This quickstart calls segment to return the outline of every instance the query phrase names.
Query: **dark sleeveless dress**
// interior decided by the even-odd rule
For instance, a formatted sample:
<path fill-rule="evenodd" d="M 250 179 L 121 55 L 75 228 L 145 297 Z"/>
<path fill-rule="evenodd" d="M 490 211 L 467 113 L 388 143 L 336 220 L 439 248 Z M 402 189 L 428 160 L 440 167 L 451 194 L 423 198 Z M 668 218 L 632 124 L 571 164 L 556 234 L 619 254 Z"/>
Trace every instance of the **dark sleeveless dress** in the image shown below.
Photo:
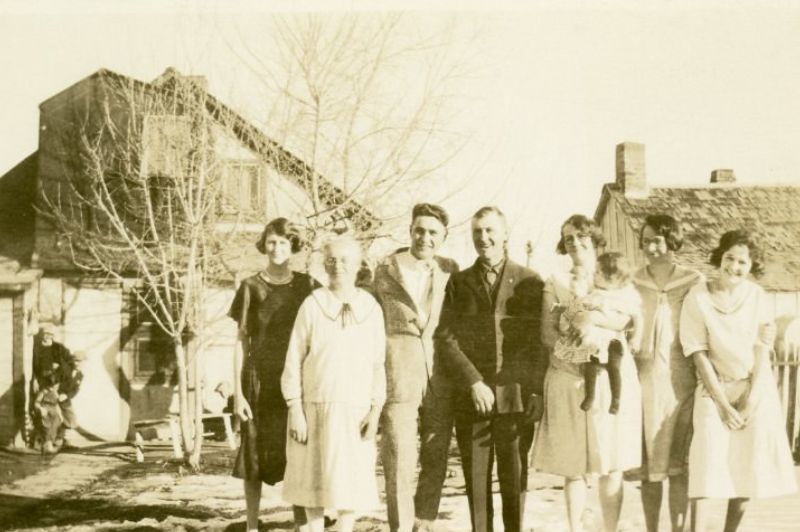
<path fill-rule="evenodd" d="M 300 305 L 314 287 L 314 281 L 306 274 L 294 272 L 292 280 L 286 284 L 278 285 L 269 283 L 260 275 L 251 276 L 241 283 L 228 313 L 238 324 L 239 331 L 246 334 L 250 342 L 250 351 L 245 356 L 242 371 L 242 391 L 252 410 L 253 418 L 241 424 L 241 445 L 234 465 L 233 476 L 246 479 L 259 479 L 269 484 L 275 484 L 283 479 L 286 462 L 287 407 L 281 393 L 280 381 L 291 331 Z"/>

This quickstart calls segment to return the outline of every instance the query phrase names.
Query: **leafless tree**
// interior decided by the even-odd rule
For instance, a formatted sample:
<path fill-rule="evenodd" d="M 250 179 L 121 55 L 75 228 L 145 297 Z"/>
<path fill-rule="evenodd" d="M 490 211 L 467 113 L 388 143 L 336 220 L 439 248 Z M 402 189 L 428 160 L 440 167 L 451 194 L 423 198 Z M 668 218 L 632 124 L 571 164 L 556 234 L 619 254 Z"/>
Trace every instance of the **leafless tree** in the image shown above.
<path fill-rule="evenodd" d="M 442 201 L 462 184 L 458 180 L 442 178 L 444 169 L 466 142 L 467 136 L 451 127 L 459 102 L 460 84 L 469 73 L 466 59 L 457 55 L 456 41 L 462 37 L 457 21 L 421 28 L 399 14 L 380 15 L 327 15 L 275 16 L 256 22 L 266 27 L 271 38 L 257 43 L 246 39 L 230 45 L 260 82 L 266 104 L 264 125 L 271 135 L 307 163 L 306 188 L 312 200 L 314 215 L 308 218 L 311 232 L 327 228 L 332 220 L 348 219 L 366 240 L 393 233 L 399 221 L 405 225 L 410 201 L 424 197 L 429 201 Z M 335 184 L 338 196 L 331 201 L 328 183 Z M 364 206 L 368 209 L 353 212 L 353 205 Z M 359 216 L 369 217 L 372 223 L 365 223 Z"/>
<path fill-rule="evenodd" d="M 41 182 L 40 214 L 51 222 L 73 265 L 124 284 L 136 280 L 135 298 L 173 344 L 178 380 L 182 441 L 187 463 L 198 466 L 202 444 L 201 357 L 205 331 L 204 313 L 207 288 L 219 280 L 234 278 L 227 258 L 237 245 L 239 223 L 249 220 L 239 211 L 232 223 L 230 205 L 236 209 L 244 189 L 227 188 L 226 167 L 216 148 L 221 138 L 235 138 L 268 165 L 301 185 L 310 199 L 305 221 L 311 241 L 328 231 L 352 228 L 368 241 L 391 233 L 398 218 L 405 222 L 410 197 L 419 197 L 424 186 L 430 201 L 445 197 L 458 184 L 436 180 L 438 173 L 458 151 L 465 138 L 445 128 L 461 72 L 461 62 L 450 53 L 446 31 L 427 38 L 397 17 L 306 17 L 269 19 L 273 46 L 268 50 L 242 46 L 240 56 L 258 77 L 270 103 L 261 130 L 208 94 L 202 83 L 170 71 L 153 83 L 144 83 L 106 71 L 99 72 L 92 98 L 62 112 L 49 134 L 58 136 L 57 169 Z M 275 214 L 259 212 L 252 221 L 262 222 Z M 195 381 L 194 407 L 190 409 L 190 380 Z"/>
<path fill-rule="evenodd" d="M 39 212 L 51 223 L 72 264 L 96 276 L 104 276 L 127 286 L 134 282 L 134 295 L 149 317 L 173 344 L 178 381 L 182 441 L 187 463 L 195 468 L 199 464 L 202 441 L 202 348 L 205 325 L 205 295 L 209 283 L 225 276 L 219 227 L 221 205 L 225 200 L 221 165 L 214 148 L 219 137 L 229 133 L 235 124 L 210 103 L 206 91 L 194 80 L 170 74 L 152 83 L 144 83 L 103 70 L 94 77 L 93 98 L 62 110 L 58 118 L 51 121 L 51 171 L 42 179 Z M 194 367 L 194 408 L 189 405 L 189 369 Z"/>

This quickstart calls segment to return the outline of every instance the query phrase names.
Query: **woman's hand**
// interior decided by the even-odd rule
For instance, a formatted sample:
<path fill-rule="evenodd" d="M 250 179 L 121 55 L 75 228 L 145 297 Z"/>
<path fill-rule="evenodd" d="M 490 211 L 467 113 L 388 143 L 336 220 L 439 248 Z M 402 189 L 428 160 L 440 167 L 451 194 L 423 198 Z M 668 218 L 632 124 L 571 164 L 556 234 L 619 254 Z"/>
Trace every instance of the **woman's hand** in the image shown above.
<path fill-rule="evenodd" d="M 590 311 L 582 311 L 577 313 L 571 323 L 572 327 L 583 335 L 590 328 L 593 323 L 591 313 Z"/>
<path fill-rule="evenodd" d="M 761 324 L 758 329 L 758 341 L 764 344 L 771 349 L 773 345 L 774 346 L 777 335 L 777 328 L 775 323 L 770 322 Z"/>
<path fill-rule="evenodd" d="M 373 440 L 376 436 L 377 433 L 380 415 L 380 409 L 373 406 L 360 423 L 360 433 L 363 440 Z"/>
<path fill-rule="evenodd" d="M 747 425 L 752 418 L 753 415 L 759 400 L 758 393 L 755 392 L 751 384 L 746 391 L 738 401 L 735 406 L 745 425 Z"/>
<path fill-rule="evenodd" d="M 247 421 L 252 420 L 253 416 L 251 408 L 248 402 L 241 393 L 234 395 L 234 411 L 241 421 Z"/>
<path fill-rule="evenodd" d="M 723 422 L 730 430 L 739 430 L 745 427 L 745 422 L 739 411 L 726 401 L 722 404 L 717 404 L 718 411 Z"/>
<path fill-rule="evenodd" d="M 304 411 L 301 403 L 298 402 L 289 407 L 288 420 L 288 433 L 291 438 L 301 444 L 305 444 L 307 440 L 307 423 Z"/>

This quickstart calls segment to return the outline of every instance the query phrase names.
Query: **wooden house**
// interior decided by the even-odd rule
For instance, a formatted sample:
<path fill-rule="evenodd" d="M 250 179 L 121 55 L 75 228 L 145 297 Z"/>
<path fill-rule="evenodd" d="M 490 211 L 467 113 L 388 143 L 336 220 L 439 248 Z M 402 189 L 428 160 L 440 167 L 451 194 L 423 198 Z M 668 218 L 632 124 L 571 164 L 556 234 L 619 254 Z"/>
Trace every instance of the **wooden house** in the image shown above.
<path fill-rule="evenodd" d="M 56 339 L 73 351 L 82 351 L 88 356 L 82 367 L 86 378 L 74 402 L 82 436 L 97 440 L 121 440 L 129 436 L 131 424 L 137 420 L 165 416 L 173 399 L 173 389 L 163 367 L 170 347 L 159 334 L 155 323 L 143 315 L 133 294 L 138 279 L 110 280 L 78 269 L 62 237 L 48 219 L 45 193 L 64 185 L 76 147 L 65 143 L 98 117 L 110 115 L 118 125 L 140 120 L 144 128 L 119 128 L 114 134 L 143 136 L 133 140 L 147 147 L 139 162 L 143 169 L 164 163 L 165 155 L 158 145 L 180 146 L 188 132 L 174 116 L 144 112 L 109 90 L 109 86 L 128 87 L 147 93 L 188 85 L 193 94 L 201 95 L 207 116 L 212 117 L 213 156 L 220 166 L 222 186 L 231 200 L 220 206 L 220 223 L 235 227 L 229 240 L 231 277 L 209 289 L 206 319 L 211 342 L 203 349 L 207 389 L 233 380 L 232 357 L 235 333 L 232 321 L 225 316 L 237 280 L 264 265 L 253 245 L 266 220 L 279 216 L 302 221 L 314 216 L 307 179 L 313 174 L 322 192 L 324 216 L 344 218 L 366 227 L 376 221 L 368 211 L 353 201 L 342 201 L 343 192 L 240 115 L 208 93 L 203 77 L 184 76 L 171 68 L 152 82 L 143 82 L 103 69 L 73 84 L 40 104 L 38 149 L 0 179 L 0 445 L 19 444 L 28 405 L 34 336 L 41 321 L 54 322 L 58 331 Z"/>
<path fill-rule="evenodd" d="M 594 216 L 607 240 L 607 249 L 619 250 L 639 264 L 644 264 L 644 256 L 639 247 L 639 232 L 646 215 L 656 213 L 670 214 L 681 222 L 685 241 L 678 257 L 683 265 L 708 273 L 713 269 L 709 263 L 710 253 L 724 232 L 741 227 L 755 232 L 766 254 L 766 273 L 758 281 L 769 294 L 775 317 L 800 314 L 800 183 L 776 185 L 746 185 L 737 183 L 733 170 L 713 170 L 709 182 L 690 186 L 650 186 L 646 180 L 644 144 L 625 142 L 616 147 L 616 181 L 604 185 Z"/>

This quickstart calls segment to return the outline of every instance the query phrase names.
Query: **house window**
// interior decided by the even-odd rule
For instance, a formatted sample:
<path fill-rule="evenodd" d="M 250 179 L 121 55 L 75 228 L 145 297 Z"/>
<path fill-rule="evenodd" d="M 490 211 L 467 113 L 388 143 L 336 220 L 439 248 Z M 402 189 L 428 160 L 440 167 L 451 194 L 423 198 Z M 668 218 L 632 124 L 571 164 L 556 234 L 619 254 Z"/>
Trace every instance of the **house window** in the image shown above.
<path fill-rule="evenodd" d="M 226 161 L 223 166 L 221 191 L 223 212 L 230 213 L 242 212 L 251 213 L 257 213 L 263 210 L 265 203 L 265 174 L 260 163 L 256 161 Z"/>
<path fill-rule="evenodd" d="M 146 322 L 140 324 L 133 339 L 134 346 L 133 361 L 133 377 L 139 379 L 148 379 L 158 377 L 168 379 L 174 364 L 174 349 L 170 340 L 157 325 Z"/>
<path fill-rule="evenodd" d="M 163 384 L 171 381 L 175 366 L 174 353 L 174 346 L 171 338 L 160 328 L 148 309 L 137 297 L 137 292 L 144 293 L 143 288 L 131 287 L 125 291 L 126 302 L 122 325 L 121 343 L 128 370 L 128 375 L 133 379 L 140 382 L 144 381 L 150 384 Z"/>

